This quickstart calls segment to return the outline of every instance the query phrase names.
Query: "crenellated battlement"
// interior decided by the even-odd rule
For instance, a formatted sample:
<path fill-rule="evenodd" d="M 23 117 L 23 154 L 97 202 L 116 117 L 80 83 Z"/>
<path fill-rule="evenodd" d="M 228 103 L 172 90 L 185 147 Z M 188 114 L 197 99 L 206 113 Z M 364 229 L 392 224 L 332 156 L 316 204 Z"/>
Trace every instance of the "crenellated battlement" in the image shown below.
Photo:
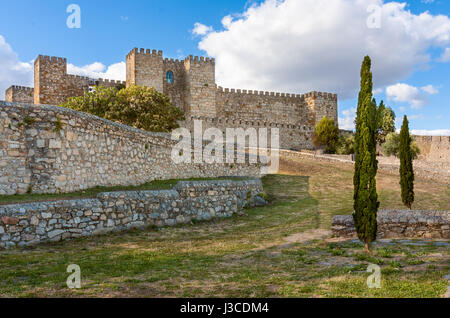
<path fill-rule="evenodd" d="M 22 91 L 27 92 L 33 92 L 34 90 L 34 88 L 22 86 L 13 85 L 9 87 L 8 90 Z"/>
<path fill-rule="evenodd" d="M 38 61 L 42 61 L 51 63 L 55 63 L 66 64 L 68 59 L 60 57 L 43 55 L 39 55 L 37 59 L 36 58 L 35 63 Z"/>
<path fill-rule="evenodd" d="M 337 100 L 337 94 L 328 93 L 324 92 L 317 92 L 315 91 L 303 94 L 280 93 L 280 92 L 265 91 L 249 90 L 242 89 L 224 88 L 220 86 L 217 86 L 217 92 L 220 94 L 235 94 L 246 95 L 259 96 L 280 97 L 303 100 L 306 98 L 314 98 L 321 97 L 332 100 Z"/>
<path fill-rule="evenodd" d="M 215 59 L 213 58 L 206 57 L 200 56 L 196 56 L 190 55 L 184 59 L 186 60 L 184 61 L 188 61 L 196 63 L 208 63 L 215 64 Z"/>
<path fill-rule="evenodd" d="M 139 48 L 134 48 L 127 54 L 127 58 L 134 54 L 136 55 L 155 56 L 162 57 L 163 55 L 163 54 L 162 50 L 149 49 Z"/>

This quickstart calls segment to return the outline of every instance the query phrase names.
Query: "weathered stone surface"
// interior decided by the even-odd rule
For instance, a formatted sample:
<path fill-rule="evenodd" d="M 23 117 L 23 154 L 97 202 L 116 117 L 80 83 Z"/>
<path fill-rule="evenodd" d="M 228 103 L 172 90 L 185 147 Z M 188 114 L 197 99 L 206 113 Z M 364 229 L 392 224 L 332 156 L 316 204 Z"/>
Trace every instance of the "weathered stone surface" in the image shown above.
<path fill-rule="evenodd" d="M 19 219 L 14 217 L 11 217 L 5 216 L 1 218 L 2 222 L 7 225 L 15 225 L 19 223 Z"/>
<path fill-rule="evenodd" d="M 79 191 L 98 186 L 139 185 L 155 180 L 232 176 L 240 176 L 261 177 L 261 164 L 249 163 L 249 155 L 244 163 L 237 163 L 230 165 L 220 163 L 204 164 L 187 163 L 177 164 L 172 159 L 172 149 L 179 141 L 172 140 L 170 134 L 147 132 L 99 118 L 88 114 L 60 107 L 39 105 L 27 105 L 0 101 L 0 128 L 10 125 L 12 129 L 0 129 L 0 194 L 14 194 L 25 193 L 30 190 L 34 193 L 61 193 Z M 30 125 L 29 130 L 37 131 L 37 136 L 32 138 L 18 125 L 23 123 L 26 117 L 35 118 L 36 122 Z M 62 126 L 59 132 L 54 132 L 56 119 L 59 119 Z"/>
<path fill-rule="evenodd" d="M 403 211 L 397 210 L 386 210 L 379 211 L 377 216 L 378 226 L 377 238 L 431 238 L 436 239 L 441 238 L 446 239 L 450 239 L 450 232 L 444 229 L 450 224 L 450 211 L 415 211 L 407 210 Z M 356 237 L 356 230 L 354 226 L 353 217 L 350 215 L 341 216 L 333 216 L 332 227 L 332 232 L 335 237 Z"/>
<path fill-rule="evenodd" d="M 9 248 L 16 246 L 25 246 L 47 241 L 57 241 L 82 236 L 97 235 L 132 228 L 143 228 L 150 225 L 163 226 L 172 226 L 188 222 L 193 219 L 202 220 L 209 220 L 215 217 L 228 217 L 241 211 L 244 207 L 254 205 L 254 197 L 263 191 L 261 179 L 250 179 L 238 181 L 225 180 L 219 181 L 200 181 L 178 182 L 173 190 L 100 193 L 95 199 L 87 199 L 47 202 L 41 202 L 0 206 L 0 215 L 3 215 L 2 220 L 8 220 L 7 226 L 0 226 L 0 242 L 7 242 L 0 245 Z"/>

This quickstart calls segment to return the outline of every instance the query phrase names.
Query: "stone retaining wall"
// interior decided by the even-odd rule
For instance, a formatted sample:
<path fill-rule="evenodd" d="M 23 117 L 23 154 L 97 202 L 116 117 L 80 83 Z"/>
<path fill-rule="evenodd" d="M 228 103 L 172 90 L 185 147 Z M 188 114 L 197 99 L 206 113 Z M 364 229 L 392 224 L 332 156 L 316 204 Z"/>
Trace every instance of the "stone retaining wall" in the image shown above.
<path fill-rule="evenodd" d="M 193 162 L 177 164 L 172 160 L 172 149 L 178 142 L 171 139 L 171 135 L 163 133 L 151 133 L 113 122 L 88 114 L 61 107 L 0 102 L 0 195 L 22 194 L 28 191 L 35 193 L 57 193 L 72 192 L 100 186 L 138 185 L 158 179 L 180 179 L 229 176 L 245 176 L 258 177 L 262 174 L 260 164 L 250 164 L 248 158 L 245 163 L 225 164 L 197 164 Z"/>
<path fill-rule="evenodd" d="M 171 190 L 122 192 L 102 193 L 95 198 L 61 201 L 32 203 L 0 206 L 0 248 L 32 245 L 47 241 L 57 241 L 84 236 L 98 235 L 112 231 L 119 231 L 134 228 L 143 228 L 151 225 L 162 226 L 170 226 L 189 222 L 193 220 L 209 220 L 213 218 L 229 217 L 241 211 L 245 207 L 260 204 L 263 200 L 256 196 L 263 191 L 261 179 L 250 179 L 241 181 L 224 180 L 220 181 L 198 181 L 180 182 Z"/>
<path fill-rule="evenodd" d="M 445 239 L 450 239 L 450 211 L 412 211 L 387 210 L 378 212 L 378 229 L 377 238 L 422 238 Z M 352 238 L 356 237 L 356 229 L 355 229 L 352 215 L 341 215 L 333 217 L 332 227 L 333 236 L 340 237 Z"/>

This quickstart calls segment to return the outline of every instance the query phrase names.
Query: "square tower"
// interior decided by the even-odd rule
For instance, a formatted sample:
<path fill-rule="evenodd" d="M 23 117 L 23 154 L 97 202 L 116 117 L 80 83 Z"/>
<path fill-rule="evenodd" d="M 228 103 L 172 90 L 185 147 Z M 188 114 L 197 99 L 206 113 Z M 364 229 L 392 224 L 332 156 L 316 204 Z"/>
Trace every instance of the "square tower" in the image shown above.
<path fill-rule="evenodd" d="M 131 85 L 136 85 L 149 87 L 153 87 L 158 91 L 162 93 L 164 89 L 163 76 L 164 78 L 164 67 L 162 51 L 139 49 L 135 48 L 126 56 L 126 83 L 127 87 Z"/>
<path fill-rule="evenodd" d="M 215 81 L 215 60 L 213 59 L 201 57 L 193 57 L 192 55 L 184 60 L 186 74 L 185 79 L 185 100 L 186 108 L 190 116 L 213 117 L 217 117 L 216 106 L 216 91 L 217 89 Z"/>
<path fill-rule="evenodd" d="M 67 72 L 67 60 L 64 58 L 39 55 L 34 64 L 34 104 L 44 104 L 59 105 L 67 100 L 66 99 L 65 93 L 67 86 L 66 78 Z"/>

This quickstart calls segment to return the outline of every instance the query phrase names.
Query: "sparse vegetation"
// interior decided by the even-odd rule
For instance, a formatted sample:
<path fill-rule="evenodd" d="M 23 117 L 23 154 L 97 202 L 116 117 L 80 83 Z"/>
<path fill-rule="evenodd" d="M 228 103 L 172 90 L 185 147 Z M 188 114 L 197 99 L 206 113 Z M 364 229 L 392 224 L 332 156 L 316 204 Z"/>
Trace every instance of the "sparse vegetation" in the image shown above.
<path fill-rule="evenodd" d="M 54 123 L 54 127 L 53 131 L 57 133 L 59 133 L 63 127 L 63 125 L 61 120 L 58 116 L 56 120 Z"/>

